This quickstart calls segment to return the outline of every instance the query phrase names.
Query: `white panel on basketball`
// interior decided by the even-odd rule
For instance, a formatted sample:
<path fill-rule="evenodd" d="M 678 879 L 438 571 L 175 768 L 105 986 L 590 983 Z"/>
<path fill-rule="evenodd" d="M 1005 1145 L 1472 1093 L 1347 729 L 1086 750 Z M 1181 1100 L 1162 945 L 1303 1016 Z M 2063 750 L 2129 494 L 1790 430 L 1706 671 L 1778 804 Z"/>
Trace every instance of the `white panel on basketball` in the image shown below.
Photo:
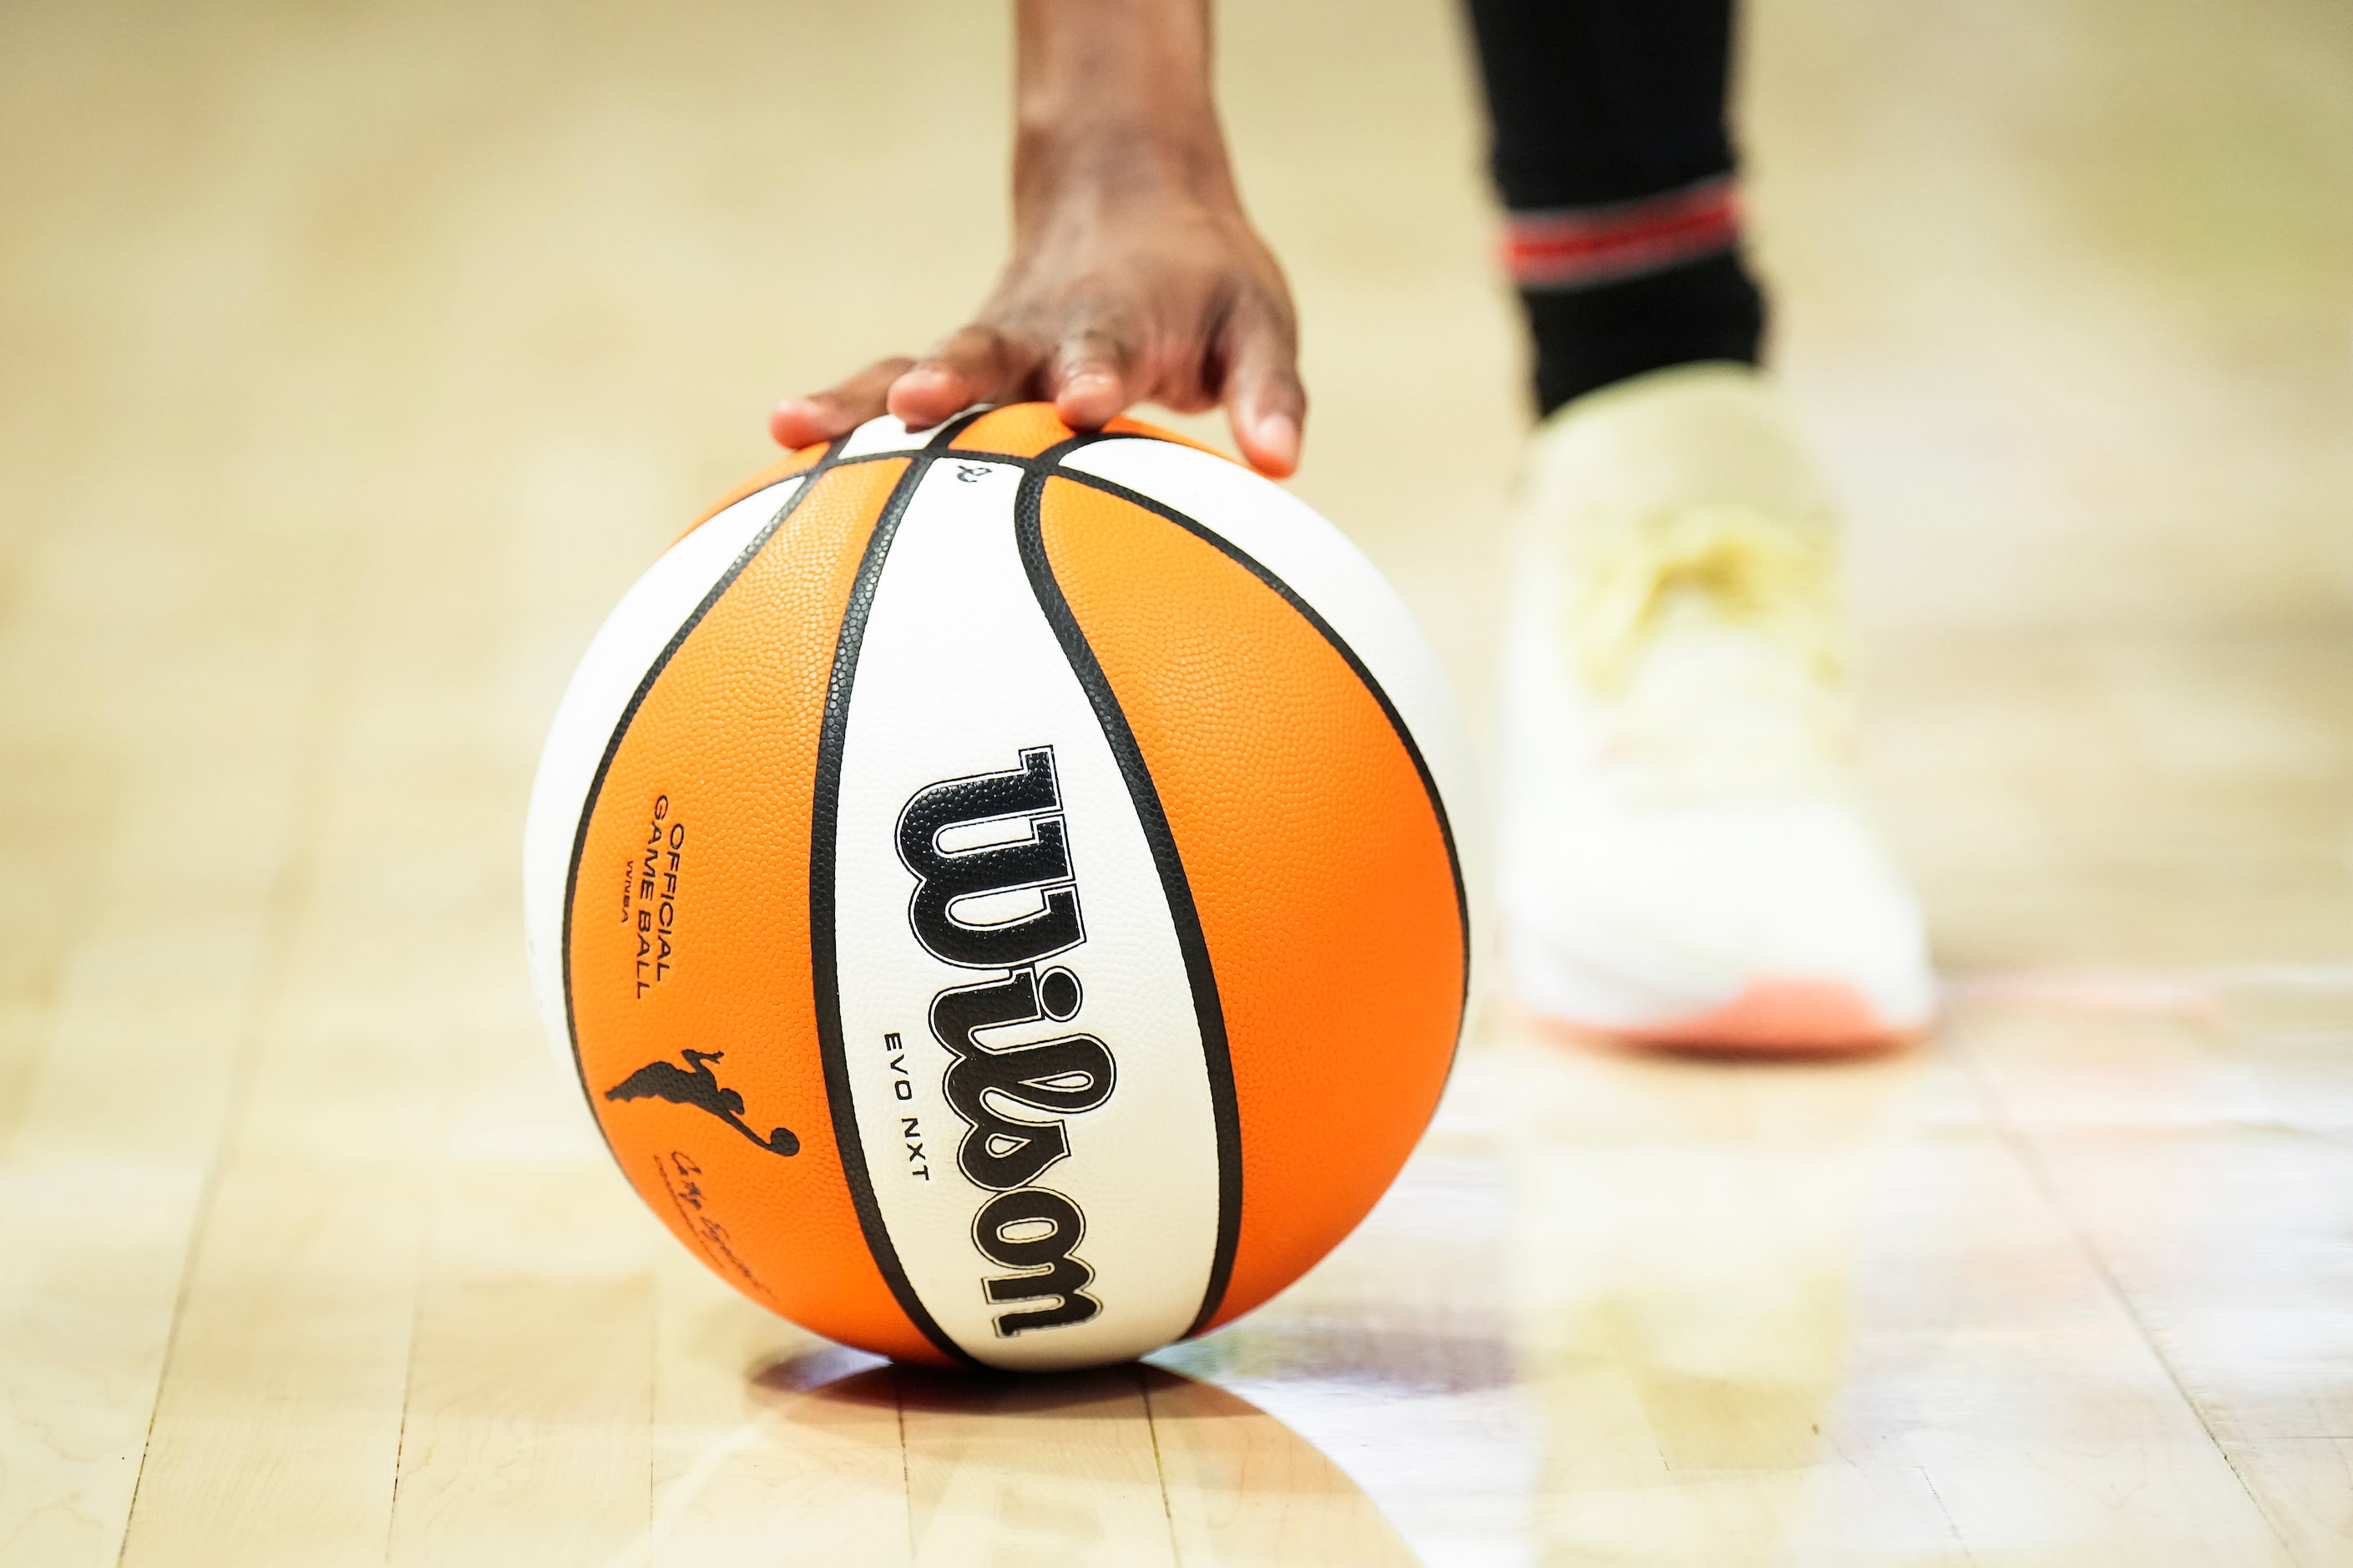
<path fill-rule="evenodd" d="M 1225 459 L 1175 443 L 1142 438 L 1113 438 L 1081 447 L 1064 457 L 1061 467 L 1103 477 L 1188 517 L 1266 568 L 1314 607 L 1366 667 L 1404 720 L 1442 795 L 1467 882 L 1476 897 L 1483 885 L 1483 858 L 1477 809 L 1481 802 L 1469 740 L 1450 681 L 1412 614 L 1372 563 L 1332 524 L 1290 493 Z"/>
<path fill-rule="evenodd" d="M 843 1037 L 861 1140 L 878 1205 L 908 1279 L 942 1328 L 973 1356 L 997 1366 L 1042 1369 L 1130 1358 L 1182 1334 L 1200 1305 L 1216 1243 L 1219 1184 L 1209 1085 L 1183 958 L 1148 843 L 1115 758 L 1022 569 L 1012 517 L 1020 468 L 960 458 L 934 462 L 905 512 L 883 564 L 860 647 L 847 721 L 839 795 L 835 896 Z M 928 1013 L 942 990 L 1008 980 L 1008 971 L 951 965 L 927 952 L 910 925 L 916 879 L 899 853 L 901 814 L 927 785 L 1020 768 L 1024 750 L 1050 746 L 1084 939 L 1035 968 L 1066 967 L 1084 988 L 1074 1017 L 1004 1025 L 975 1040 L 999 1052 L 1082 1032 L 1103 1041 L 1117 1066 L 1113 1089 L 1101 1105 L 1060 1117 L 995 1093 L 987 1101 L 1012 1121 L 1061 1122 L 1070 1152 L 1024 1186 L 1066 1196 L 1088 1220 L 1074 1256 L 1093 1271 L 1085 1290 L 1101 1307 L 1088 1321 L 1000 1333 L 1001 1320 L 1038 1302 L 989 1300 L 983 1281 L 1009 1272 L 979 1252 L 975 1218 L 995 1194 L 961 1173 L 957 1153 L 968 1126 L 946 1099 L 945 1073 L 958 1058 L 933 1035 Z M 935 840 L 945 853 L 1031 836 L 1029 824 L 1016 817 L 957 827 Z M 955 912 L 976 926 L 1036 911 L 1043 896 L 1033 889 L 972 900 Z"/>
<path fill-rule="evenodd" d="M 938 433 L 936 426 L 919 432 L 910 432 L 899 418 L 886 415 L 865 422 L 849 434 L 837 456 L 840 460 L 922 448 Z"/>
<path fill-rule="evenodd" d="M 574 847 L 589 787 L 624 711 L 649 668 L 752 539 L 797 494 L 806 476 L 796 475 L 734 502 L 674 543 L 625 595 L 593 638 L 564 695 L 547 738 L 530 803 L 524 834 L 525 934 L 529 968 L 550 1045 L 566 1078 L 575 1074 L 563 987 L 563 914 Z"/>

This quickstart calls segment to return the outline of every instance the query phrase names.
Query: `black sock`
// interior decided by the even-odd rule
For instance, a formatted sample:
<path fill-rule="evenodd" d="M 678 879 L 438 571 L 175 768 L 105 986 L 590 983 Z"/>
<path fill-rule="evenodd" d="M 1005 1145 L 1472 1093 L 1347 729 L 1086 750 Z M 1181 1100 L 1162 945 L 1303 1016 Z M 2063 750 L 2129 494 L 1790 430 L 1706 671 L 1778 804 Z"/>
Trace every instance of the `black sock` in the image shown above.
<path fill-rule="evenodd" d="M 1540 414 L 1547 415 L 1577 396 L 1629 376 L 1702 360 L 1757 363 L 1763 327 L 1763 298 L 1735 251 L 1726 248 L 1703 259 L 1627 279 L 1577 289 L 1521 289 L 1521 300 L 1533 339 L 1535 395 Z"/>
<path fill-rule="evenodd" d="M 1537 405 L 1546 414 L 1573 397 L 1625 377 L 1701 359 L 1757 363 L 1764 322 L 1764 297 L 1741 260 L 1735 164 L 1724 111 L 1731 39 L 1731 0 L 1469 0 L 1493 126 L 1492 169 L 1508 213 L 1504 255 L 1532 331 Z"/>

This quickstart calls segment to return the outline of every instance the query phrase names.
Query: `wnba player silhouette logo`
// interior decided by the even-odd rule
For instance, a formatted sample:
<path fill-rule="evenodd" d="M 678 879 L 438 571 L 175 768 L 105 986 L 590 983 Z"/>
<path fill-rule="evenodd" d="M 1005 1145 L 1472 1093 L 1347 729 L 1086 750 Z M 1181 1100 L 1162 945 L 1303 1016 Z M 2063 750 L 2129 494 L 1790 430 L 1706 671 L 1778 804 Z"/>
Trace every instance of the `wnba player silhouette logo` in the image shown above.
<path fill-rule="evenodd" d="M 764 1139 L 741 1117 L 745 1103 L 741 1093 L 722 1084 L 709 1064 L 723 1059 L 724 1052 L 681 1051 L 685 1068 L 664 1059 L 643 1066 L 604 1094 L 608 1101 L 656 1099 L 703 1110 L 732 1126 L 755 1145 L 784 1157 L 797 1154 L 801 1144 L 796 1134 L 787 1128 L 776 1127 Z"/>

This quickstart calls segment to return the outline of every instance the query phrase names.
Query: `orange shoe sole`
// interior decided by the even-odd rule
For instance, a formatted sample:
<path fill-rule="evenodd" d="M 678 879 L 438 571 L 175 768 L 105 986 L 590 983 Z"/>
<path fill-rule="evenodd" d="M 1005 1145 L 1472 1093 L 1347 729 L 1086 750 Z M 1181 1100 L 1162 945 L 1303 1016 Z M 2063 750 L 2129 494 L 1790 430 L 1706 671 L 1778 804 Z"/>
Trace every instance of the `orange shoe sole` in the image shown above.
<path fill-rule="evenodd" d="M 1859 1057 L 1894 1051 L 1921 1037 L 1923 1027 L 1891 1025 L 1853 987 L 1839 982 L 1790 979 L 1757 980 L 1732 1001 L 1679 1019 L 1641 1026 L 1601 1026 L 1543 1016 L 1543 1020 L 1580 1035 L 1653 1050 L 1700 1055 L 1749 1058 Z"/>

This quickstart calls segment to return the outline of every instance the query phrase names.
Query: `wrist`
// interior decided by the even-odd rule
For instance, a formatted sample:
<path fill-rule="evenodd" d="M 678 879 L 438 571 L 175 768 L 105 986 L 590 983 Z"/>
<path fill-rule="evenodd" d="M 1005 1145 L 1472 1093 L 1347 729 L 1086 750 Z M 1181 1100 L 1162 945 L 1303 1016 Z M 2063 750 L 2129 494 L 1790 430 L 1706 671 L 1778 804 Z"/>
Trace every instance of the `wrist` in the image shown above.
<path fill-rule="evenodd" d="M 1114 195 L 1122 189 L 1205 203 L 1232 200 L 1232 184 L 1211 90 L 1208 0 L 1021 0 L 1018 12 L 1020 38 L 1015 162 L 1016 198 L 1076 190 Z"/>
<path fill-rule="evenodd" d="M 1075 195 L 1154 205 L 1176 202 L 1207 205 L 1232 205 L 1237 198 L 1225 148 L 1213 118 L 1205 124 L 1183 126 L 1099 121 L 1021 127 L 1017 135 L 1013 173 L 1017 213 Z"/>

